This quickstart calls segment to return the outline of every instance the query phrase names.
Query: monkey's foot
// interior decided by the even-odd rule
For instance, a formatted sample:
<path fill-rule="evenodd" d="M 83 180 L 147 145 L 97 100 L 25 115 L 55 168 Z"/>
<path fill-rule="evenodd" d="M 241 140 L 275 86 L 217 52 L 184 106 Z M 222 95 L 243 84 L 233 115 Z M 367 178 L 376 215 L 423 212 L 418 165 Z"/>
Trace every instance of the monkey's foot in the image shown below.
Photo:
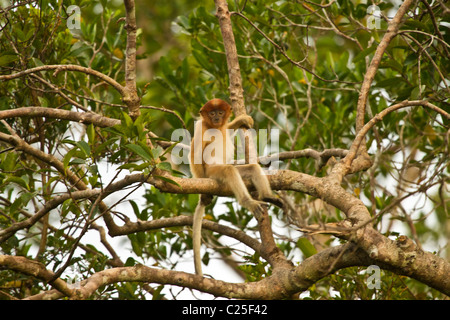
<path fill-rule="evenodd" d="M 261 201 L 257 201 L 257 200 L 252 199 L 245 203 L 244 207 L 245 207 L 253 213 L 257 219 L 258 219 L 264 215 L 265 214 L 266 214 L 268 207 L 267 203 Z"/>
<path fill-rule="evenodd" d="M 270 195 L 271 196 L 266 196 L 262 198 L 263 201 L 268 202 L 269 202 L 284 210 L 285 205 L 283 200 L 278 196 L 274 196 Z"/>

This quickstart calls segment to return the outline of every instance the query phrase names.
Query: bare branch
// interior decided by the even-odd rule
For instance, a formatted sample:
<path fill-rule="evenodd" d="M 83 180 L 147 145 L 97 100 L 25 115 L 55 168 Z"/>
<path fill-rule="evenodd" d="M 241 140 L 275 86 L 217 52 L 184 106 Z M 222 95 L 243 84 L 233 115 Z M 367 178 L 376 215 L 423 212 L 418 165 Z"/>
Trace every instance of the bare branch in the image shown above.
<path fill-rule="evenodd" d="M 136 222 L 128 221 L 122 226 L 114 232 L 111 236 L 127 235 L 128 234 L 145 231 L 154 230 L 165 228 L 188 226 L 192 226 L 193 220 L 192 216 L 181 215 L 176 217 L 145 221 L 138 221 Z M 255 239 L 249 236 L 243 231 L 226 226 L 204 219 L 202 222 L 202 229 L 210 230 L 235 239 L 245 244 L 254 250 L 260 253 L 261 244 Z"/>
<path fill-rule="evenodd" d="M 118 91 L 123 97 L 126 93 L 125 88 L 113 79 L 106 75 L 102 73 L 92 69 L 76 65 L 44 65 L 15 73 L 8 75 L 0 75 L 0 80 L 6 81 L 19 78 L 29 74 L 34 73 L 51 70 L 56 70 L 55 75 L 62 71 L 74 71 L 81 72 L 87 74 L 92 75 L 104 81 L 110 85 Z"/>
<path fill-rule="evenodd" d="M 32 216 L 29 218 L 20 222 L 15 223 L 11 226 L 7 228 L 0 230 L 0 243 L 4 242 L 4 241 L 10 237 L 19 230 L 28 228 L 33 225 L 49 212 L 61 204 L 65 201 L 69 199 L 77 200 L 82 199 L 87 199 L 91 197 L 96 196 L 100 194 L 100 190 L 85 190 L 83 191 L 76 191 L 58 196 L 49 201 L 47 201 L 43 207 Z"/>
<path fill-rule="evenodd" d="M 24 107 L 20 108 L 0 111 L 0 119 L 3 119 L 19 117 L 43 117 L 74 121 L 86 124 L 93 124 L 100 127 L 109 127 L 120 124 L 120 120 L 108 118 L 108 117 L 101 116 L 93 112 L 84 112 L 86 113 L 72 111 L 61 109 L 57 109 L 41 107 Z"/>
<path fill-rule="evenodd" d="M 126 94 L 124 95 L 123 100 L 127 105 L 129 109 L 129 113 L 132 119 L 136 119 L 140 113 L 139 107 L 140 105 L 140 99 L 137 94 L 136 83 L 136 34 L 137 30 L 134 0 L 126 0 L 124 1 L 126 12 L 126 20 L 127 40 L 126 54 L 125 71 L 125 80 L 126 84 L 125 89 Z"/>
<path fill-rule="evenodd" d="M 290 63 L 311 74 L 318 79 L 325 82 L 337 82 L 347 84 L 355 84 L 355 82 L 343 81 L 342 81 L 338 79 L 331 79 L 333 80 L 323 78 L 311 70 L 302 65 L 300 62 L 295 61 L 291 58 L 289 56 L 286 52 L 283 47 L 279 45 L 275 42 L 269 37 L 244 15 L 238 12 L 233 12 L 233 14 L 235 14 L 239 16 L 245 20 L 266 39 L 287 59 Z"/>
<path fill-rule="evenodd" d="M 357 106 L 356 129 L 356 133 L 363 127 L 364 123 L 365 110 L 370 88 L 382 58 L 388 46 L 393 38 L 397 35 L 400 24 L 403 17 L 406 13 L 410 6 L 413 0 L 405 0 L 400 7 L 393 19 L 389 23 L 387 31 L 383 37 L 375 52 L 374 56 L 365 74 L 363 83 L 362 84 Z"/>
<path fill-rule="evenodd" d="M 382 111 L 378 114 L 373 117 L 369 122 L 364 125 L 358 133 L 350 148 L 348 153 L 342 161 L 349 167 L 356 156 L 359 148 L 365 136 L 368 132 L 376 123 L 380 121 L 387 115 L 392 112 L 402 108 L 414 106 L 420 106 L 428 108 L 440 114 L 446 118 L 450 120 L 450 114 L 446 112 L 438 107 L 432 104 L 427 101 L 422 100 L 418 100 L 410 101 L 407 100 L 400 103 L 391 106 Z"/>
<path fill-rule="evenodd" d="M 222 35 L 227 62 L 230 86 L 229 87 L 231 104 L 235 115 L 238 116 L 242 114 L 246 114 L 244 98 L 243 94 L 242 81 L 239 64 L 236 46 L 233 32 L 228 7 L 227 1 L 223 0 L 215 0 L 216 10 L 216 15 L 218 19 Z"/>

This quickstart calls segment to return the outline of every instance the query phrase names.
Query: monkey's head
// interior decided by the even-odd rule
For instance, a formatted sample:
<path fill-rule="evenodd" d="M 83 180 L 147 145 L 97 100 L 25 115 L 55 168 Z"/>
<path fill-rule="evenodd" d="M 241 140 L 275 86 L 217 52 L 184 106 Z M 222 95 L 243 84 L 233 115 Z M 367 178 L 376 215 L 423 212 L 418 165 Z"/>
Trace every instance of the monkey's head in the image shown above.
<path fill-rule="evenodd" d="M 231 106 L 223 100 L 219 99 L 212 99 L 205 104 L 200 110 L 200 113 L 204 121 L 206 121 L 210 128 L 220 128 L 226 124 L 231 114 Z"/>

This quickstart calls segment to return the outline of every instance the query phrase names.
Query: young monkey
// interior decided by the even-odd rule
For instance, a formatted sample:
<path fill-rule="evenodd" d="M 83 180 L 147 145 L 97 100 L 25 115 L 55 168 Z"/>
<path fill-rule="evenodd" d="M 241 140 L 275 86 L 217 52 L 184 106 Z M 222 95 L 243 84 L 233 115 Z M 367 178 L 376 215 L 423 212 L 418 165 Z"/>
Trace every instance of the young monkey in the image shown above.
<path fill-rule="evenodd" d="M 238 116 L 233 121 L 228 122 L 231 112 L 231 105 L 220 99 L 214 99 L 207 102 L 200 110 L 201 120 L 196 123 L 194 131 L 194 136 L 191 143 L 190 166 L 193 178 L 211 178 L 229 187 L 233 192 L 238 202 L 254 214 L 263 215 L 265 203 L 252 198 L 243 181 L 243 177 L 251 180 L 258 193 L 259 200 L 268 201 L 280 204 L 280 200 L 273 194 L 268 180 L 261 168 L 258 164 L 234 165 L 229 164 L 234 157 L 234 147 L 228 129 L 237 129 L 241 127 L 252 128 L 254 119 L 247 115 Z M 194 213 L 193 230 L 193 238 L 194 260 L 196 274 L 202 275 L 200 250 L 201 244 L 201 228 L 205 207 L 209 203 L 211 198 L 206 195 L 200 195 L 200 199 Z"/>

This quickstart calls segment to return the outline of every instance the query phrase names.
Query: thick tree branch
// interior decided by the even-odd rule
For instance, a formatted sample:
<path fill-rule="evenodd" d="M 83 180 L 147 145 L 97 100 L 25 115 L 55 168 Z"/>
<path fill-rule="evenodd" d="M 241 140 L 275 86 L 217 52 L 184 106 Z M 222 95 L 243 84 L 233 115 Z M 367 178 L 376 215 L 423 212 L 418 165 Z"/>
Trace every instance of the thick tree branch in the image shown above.
<path fill-rule="evenodd" d="M 230 284 L 209 279 L 198 280 L 194 275 L 163 270 L 149 269 L 145 267 L 144 272 L 139 274 L 145 278 L 138 278 L 128 275 L 122 278 L 117 278 L 116 272 L 125 275 L 129 271 L 135 273 L 136 269 L 113 269 L 114 276 L 110 274 L 104 274 L 109 281 L 135 281 L 154 282 L 184 286 L 222 296 L 238 298 L 261 298 L 270 299 L 284 297 L 307 289 L 313 282 L 345 266 L 377 264 L 381 267 L 419 280 L 446 294 L 450 294 L 450 282 L 445 280 L 450 268 L 450 264 L 444 260 L 432 254 L 423 252 L 419 249 L 405 237 L 400 237 L 397 241 L 393 241 L 383 236 L 365 222 L 370 219 L 367 209 L 361 201 L 345 191 L 338 185 L 331 183 L 325 178 L 318 178 L 291 171 L 281 171 L 276 175 L 268 177 L 273 185 L 283 184 L 283 188 L 307 193 L 320 198 L 344 212 L 353 223 L 354 229 L 352 238 L 363 251 L 354 247 L 348 247 L 343 253 L 341 247 L 332 248 L 313 256 L 306 260 L 299 266 L 288 271 L 284 269 L 275 269 L 273 275 L 261 282 L 249 284 Z M 149 222 L 138 222 L 130 232 L 137 231 L 141 228 L 156 228 L 190 223 L 191 217 Z M 199 193 L 199 187 L 192 184 L 192 180 L 198 180 L 196 184 L 206 184 L 220 192 L 221 186 L 211 179 L 184 179 L 174 178 L 183 185 L 179 191 Z M 222 233 L 227 233 L 244 241 L 256 250 L 260 248 L 259 244 L 250 238 L 246 240 L 242 234 L 222 227 L 216 224 L 205 221 L 204 227 Z M 81 297 L 86 297 L 98 288 L 100 277 L 94 277 L 86 280 L 86 284 L 81 291 Z M 114 187 L 143 180 L 143 175 L 133 175 L 128 177 Z M 169 188 L 164 191 L 174 192 L 173 188 Z M 427 272 L 431 266 L 434 272 Z M 157 184 L 154 179 L 148 181 Z M 274 290 L 266 290 L 269 286 Z M 158 186 L 163 187 L 164 183 Z"/>
<path fill-rule="evenodd" d="M 414 247 L 408 257 L 419 259 L 418 265 L 434 264 L 437 274 L 430 275 L 424 270 L 415 268 L 413 264 L 405 266 L 405 254 L 402 246 L 382 235 L 371 227 L 371 217 L 366 207 L 362 201 L 344 190 L 337 182 L 330 178 L 319 178 L 288 170 L 281 170 L 276 174 L 268 176 L 271 186 L 276 190 L 291 190 L 305 193 L 320 199 L 342 211 L 346 216 L 352 226 L 352 231 L 348 238 L 357 243 L 369 256 L 373 258 L 384 267 L 389 268 L 400 274 L 407 274 L 447 294 L 450 292 L 450 282 L 439 283 L 439 277 L 443 278 L 450 268 L 450 263 L 439 257 L 431 254 L 422 252 L 419 248 Z M 226 190 L 212 179 L 179 179 L 175 181 L 180 184 L 180 187 L 169 186 L 164 182 L 148 181 L 165 192 L 186 192 L 205 193 L 213 191 L 219 194 L 230 195 L 232 191 Z"/>
<path fill-rule="evenodd" d="M 277 299 L 290 297 L 294 294 L 306 290 L 314 283 L 326 276 L 346 267 L 355 266 L 367 266 L 376 264 L 377 260 L 372 258 L 354 244 L 347 244 L 327 249 L 306 259 L 298 266 L 289 270 L 281 270 L 262 280 L 257 282 L 234 284 L 182 272 L 151 268 L 142 265 L 109 269 L 98 272 L 81 282 L 79 288 L 72 290 L 66 290 L 62 282 L 58 288 L 62 293 L 48 291 L 27 299 L 40 299 L 47 298 L 58 299 L 66 295 L 74 298 L 85 299 L 92 295 L 99 287 L 119 282 L 127 281 L 166 284 L 180 286 L 198 290 L 219 296 L 242 299 Z M 27 274 L 34 275 L 43 280 L 48 280 L 50 273 L 41 266 L 37 267 L 35 262 L 22 257 L 0 256 L 0 266 Z M 449 272 L 438 264 L 433 264 L 433 260 L 427 266 L 421 265 L 426 272 L 431 265 L 442 280 L 442 272 Z M 448 279 L 440 283 L 436 283 L 436 289 L 448 294 L 450 293 L 450 285 Z M 402 268 L 398 270 L 387 264 L 379 266 L 404 275 L 412 276 Z M 426 258 L 418 256 L 420 263 L 425 262 Z M 404 260 L 405 263 L 410 264 L 408 260 Z"/>
<path fill-rule="evenodd" d="M 357 265 L 367 265 L 368 261 L 363 252 L 354 254 L 357 249 L 353 246 L 342 246 L 325 250 L 318 254 L 307 259 L 299 266 L 289 271 L 280 271 L 258 282 L 244 283 L 230 283 L 223 281 L 200 277 L 189 273 L 152 268 L 141 265 L 130 267 L 114 268 L 98 272 L 80 283 L 80 287 L 71 291 L 62 291 L 62 295 L 52 290 L 27 299 L 61 298 L 66 295 L 72 298 L 85 299 L 92 295 L 99 287 L 119 282 L 127 281 L 166 284 L 180 286 L 198 290 L 219 296 L 242 299 L 274 299 L 287 298 L 294 294 L 305 290 L 312 284 L 331 273 L 342 268 Z M 38 275 L 34 266 L 35 262 L 22 257 L 0 256 L 0 265 L 12 270 L 34 275 L 46 282 L 49 277 L 40 276 L 47 270 L 43 269 Z"/>
<path fill-rule="evenodd" d="M 230 85 L 229 87 L 232 106 L 235 115 L 237 116 L 246 114 L 240 69 L 238 56 L 227 2 L 226 0 L 215 0 L 216 10 L 216 15 L 218 19 L 224 44 L 227 62 Z M 265 215 L 256 216 L 261 237 L 262 243 L 263 244 L 261 250 L 268 261 L 274 268 L 281 267 L 290 267 L 291 265 L 281 251 L 276 245 L 273 236 L 270 219 L 266 210 Z M 256 154 L 251 136 L 244 128 L 245 154 L 245 163 L 257 163 Z"/>
<path fill-rule="evenodd" d="M 53 281 L 54 273 L 46 269 L 44 265 L 38 262 L 20 256 L 16 256 L 0 255 L 0 265 L 1 267 L 19 272 L 36 277 L 42 280 L 51 285 L 60 292 L 66 296 L 70 297 L 74 295 L 74 290 L 68 287 L 67 283 L 60 279 L 59 278 Z"/>
<path fill-rule="evenodd" d="M 236 116 L 246 114 L 244 97 L 243 94 L 242 81 L 239 63 L 235 41 L 230 18 L 230 13 L 228 9 L 228 5 L 226 0 L 215 0 L 216 10 L 216 15 L 219 21 L 219 23 L 223 40 L 228 69 L 229 80 L 230 84 L 229 88 L 231 104 L 233 111 Z"/>
<path fill-rule="evenodd" d="M 0 140 L 8 143 L 14 146 L 17 151 L 21 151 L 26 153 L 50 165 L 60 172 L 63 176 L 67 178 L 69 182 L 73 185 L 79 190 L 86 190 L 87 188 L 86 184 L 74 173 L 70 169 L 64 168 L 64 164 L 58 159 L 52 155 L 44 152 L 31 146 L 16 134 L 8 135 L 0 132 Z"/>
<path fill-rule="evenodd" d="M 216 10 L 216 17 L 218 18 L 224 45 L 225 53 L 227 62 L 229 79 L 229 86 L 231 105 L 235 116 L 246 115 L 245 102 L 243 94 L 242 80 L 240 70 L 238 55 L 230 17 L 230 13 L 228 9 L 228 5 L 226 0 L 215 0 Z M 256 151 L 255 151 L 251 135 L 249 135 L 246 128 L 242 128 L 241 137 L 242 141 L 245 141 L 245 163 L 256 163 Z"/>

